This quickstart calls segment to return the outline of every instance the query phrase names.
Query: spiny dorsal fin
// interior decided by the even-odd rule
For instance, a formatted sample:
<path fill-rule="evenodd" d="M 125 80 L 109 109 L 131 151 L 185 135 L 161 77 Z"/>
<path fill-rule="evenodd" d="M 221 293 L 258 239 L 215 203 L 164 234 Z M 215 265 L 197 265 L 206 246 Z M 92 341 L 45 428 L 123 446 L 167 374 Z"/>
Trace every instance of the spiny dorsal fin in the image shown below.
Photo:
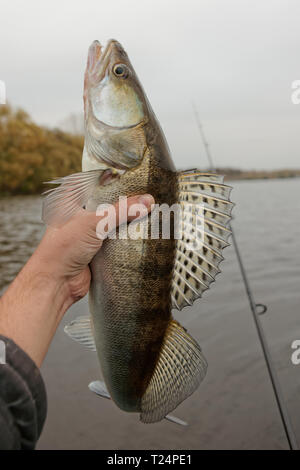
<path fill-rule="evenodd" d="M 64 329 L 65 333 L 75 341 L 81 344 L 87 349 L 92 351 L 96 351 L 96 349 L 94 337 L 91 317 L 89 315 L 86 315 L 75 318 L 77 319 L 71 321 L 68 325 L 66 325 Z"/>
<path fill-rule="evenodd" d="M 215 279 L 216 275 L 220 272 L 219 265 L 223 259 L 222 250 L 229 245 L 228 240 L 231 232 L 228 226 L 231 218 L 231 212 L 233 205 L 229 200 L 231 187 L 223 184 L 223 176 L 200 172 L 196 170 L 189 172 L 178 172 L 179 201 L 182 212 L 182 237 L 176 241 L 176 251 L 173 276 L 173 281 L 171 289 L 172 307 L 179 310 L 188 305 L 192 305 L 195 300 L 201 297 L 203 293 Z M 197 239 L 197 243 L 192 242 Z"/>
<path fill-rule="evenodd" d="M 47 182 L 49 184 L 58 184 L 58 187 L 50 189 L 43 193 L 44 199 L 42 213 L 42 220 L 49 225 L 54 225 L 63 223 L 73 216 L 75 213 L 86 205 L 93 191 L 100 183 L 99 181 L 104 171 L 103 169 L 98 169 L 74 174 Z"/>
<path fill-rule="evenodd" d="M 157 363 L 151 379 L 141 401 L 141 413 L 140 418 L 142 422 L 149 423 L 160 421 L 170 412 L 175 409 L 178 405 L 195 391 L 205 376 L 207 368 L 207 363 L 201 351 L 200 347 L 197 343 L 177 321 L 173 320 L 169 324 Z"/>

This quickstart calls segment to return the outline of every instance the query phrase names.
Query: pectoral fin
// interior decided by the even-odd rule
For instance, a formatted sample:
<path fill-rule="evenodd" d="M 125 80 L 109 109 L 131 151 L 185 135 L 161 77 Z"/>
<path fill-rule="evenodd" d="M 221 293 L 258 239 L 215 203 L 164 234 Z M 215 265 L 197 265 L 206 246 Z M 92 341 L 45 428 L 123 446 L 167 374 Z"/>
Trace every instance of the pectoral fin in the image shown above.
<path fill-rule="evenodd" d="M 42 213 L 42 220 L 49 225 L 57 225 L 65 222 L 70 218 L 78 211 L 86 205 L 94 189 L 101 184 L 100 181 L 103 176 L 105 170 L 99 169 L 74 174 L 53 180 L 48 184 L 58 184 L 59 186 L 43 193 L 44 199 Z"/>
<path fill-rule="evenodd" d="M 179 310 L 188 305 L 192 305 L 195 300 L 201 297 L 203 293 L 215 279 L 216 275 L 220 272 L 219 265 L 223 259 L 222 250 L 229 245 L 228 240 L 231 233 L 229 226 L 233 204 L 229 200 L 231 187 L 223 184 L 223 176 L 203 173 L 194 171 L 178 173 L 178 182 L 179 192 L 178 197 L 182 212 L 181 238 L 176 240 L 176 250 L 172 288 L 171 287 L 172 306 Z"/>

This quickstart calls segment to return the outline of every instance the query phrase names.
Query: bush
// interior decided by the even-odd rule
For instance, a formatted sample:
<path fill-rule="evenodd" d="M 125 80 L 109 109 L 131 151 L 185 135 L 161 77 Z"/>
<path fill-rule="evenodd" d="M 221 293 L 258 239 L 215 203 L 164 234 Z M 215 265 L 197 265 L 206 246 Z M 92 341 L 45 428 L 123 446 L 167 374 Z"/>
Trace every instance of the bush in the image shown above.
<path fill-rule="evenodd" d="M 84 137 L 66 133 L 56 129 L 52 130 L 39 126 L 32 122 L 28 114 L 22 110 L 14 110 L 8 105 L 0 105 L 0 194 L 31 194 L 38 193 L 45 189 L 43 182 L 62 176 L 81 171 L 81 162 Z"/>

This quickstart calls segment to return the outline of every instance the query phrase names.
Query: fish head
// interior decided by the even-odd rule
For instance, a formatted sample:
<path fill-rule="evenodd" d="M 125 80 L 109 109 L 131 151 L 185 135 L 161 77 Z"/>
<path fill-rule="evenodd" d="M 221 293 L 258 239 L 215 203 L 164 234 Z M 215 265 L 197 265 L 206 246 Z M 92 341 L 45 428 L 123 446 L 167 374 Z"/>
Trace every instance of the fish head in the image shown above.
<path fill-rule="evenodd" d="M 115 40 L 110 40 L 104 49 L 98 41 L 94 41 L 89 49 L 84 85 L 85 133 L 85 145 L 89 159 L 95 159 L 112 167 L 124 169 L 131 168 L 137 165 L 143 157 L 146 142 L 143 127 L 147 124 L 151 110 L 147 98 L 125 51 L 119 42 Z"/>
<path fill-rule="evenodd" d="M 129 128 L 142 123 L 146 117 L 144 102 L 144 93 L 126 53 L 121 44 L 114 40 L 110 40 L 104 50 L 98 41 L 94 41 L 89 49 L 85 80 L 84 99 L 85 105 L 86 119 L 89 119 L 89 112 L 102 124 L 115 128 Z"/>

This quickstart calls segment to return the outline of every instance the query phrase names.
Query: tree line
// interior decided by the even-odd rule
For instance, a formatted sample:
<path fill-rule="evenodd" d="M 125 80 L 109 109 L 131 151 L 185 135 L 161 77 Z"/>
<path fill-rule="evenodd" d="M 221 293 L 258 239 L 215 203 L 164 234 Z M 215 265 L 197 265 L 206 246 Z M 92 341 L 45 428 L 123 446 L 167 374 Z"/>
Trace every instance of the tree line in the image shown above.
<path fill-rule="evenodd" d="M 39 193 L 46 189 L 43 183 L 58 177 L 81 171 L 81 161 L 84 137 L 67 133 L 57 129 L 52 130 L 35 124 L 27 113 L 21 109 L 14 109 L 8 105 L 0 105 L 0 194 L 32 194 Z"/>
<path fill-rule="evenodd" d="M 28 114 L 23 109 L 14 109 L 8 105 L 0 105 L 0 196 L 14 194 L 31 194 L 40 193 L 46 189 L 43 183 L 58 177 L 81 171 L 81 162 L 84 137 L 80 135 L 76 135 L 57 129 L 52 130 L 34 123 Z M 227 180 L 238 179 L 279 178 L 300 176 L 300 169 L 285 169 L 270 171 L 250 171 L 231 168 L 218 168 L 215 172 L 226 175 Z"/>

